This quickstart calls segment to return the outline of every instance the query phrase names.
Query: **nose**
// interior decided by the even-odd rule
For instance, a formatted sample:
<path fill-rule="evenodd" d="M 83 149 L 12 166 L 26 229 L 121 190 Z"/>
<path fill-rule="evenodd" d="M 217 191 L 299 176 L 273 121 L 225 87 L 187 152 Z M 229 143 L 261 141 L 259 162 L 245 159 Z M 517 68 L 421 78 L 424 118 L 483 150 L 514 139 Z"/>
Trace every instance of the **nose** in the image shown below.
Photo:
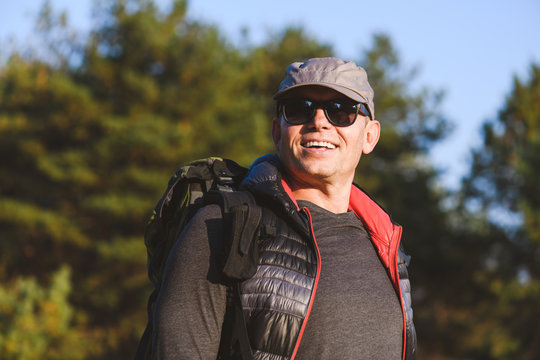
<path fill-rule="evenodd" d="M 314 127 L 318 129 L 324 128 L 328 128 L 332 125 L 331 124 L 328 120 L 323 109 L 319 108 L 315 110 L 315 112 L 312 123 L 313 123 Z"/>

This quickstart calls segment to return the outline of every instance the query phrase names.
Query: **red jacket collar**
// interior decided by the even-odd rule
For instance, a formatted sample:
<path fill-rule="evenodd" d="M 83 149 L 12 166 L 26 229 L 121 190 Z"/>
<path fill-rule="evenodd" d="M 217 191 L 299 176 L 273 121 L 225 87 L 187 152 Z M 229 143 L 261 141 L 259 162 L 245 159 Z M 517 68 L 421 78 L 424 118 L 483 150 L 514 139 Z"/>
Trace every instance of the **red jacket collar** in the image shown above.
<path fill-rule="evenodd" d="M 391 263 L 392 251 L 395 247 L 395 242 L 399 241 L 401 233 L 401 227 L 393 223 L 388 213 L 362 190 L 358 186 L 352 185 L 349 205 L 349 209 L 353 211 L 364 223 L 370 233 L 372 240 L 378 251 L 380 257 L 387 267 L 392 268 Z"/>
<path fill-rule="evenodd" d="M 362 220 L 370 234 L 373 242 L 377 249 L 381 259 L 388 268 L 392 268 L 391 263 L 391 251 L 394 247 L 394 242 L 399 241 L 399 237 L 401 230 L 400 226 L 393 223 L 389 215 L 373 200 L 362 190 L 353 184 L 351 187 L 351 191 L 349 203 L 349 210 L 354 211 L 358 218 Z M 283 188 L 295 205 L 299 208 L 291 188 L 284 179 L 281 180 Z M 398 233 L 396 236 L 396 230 Z"/>

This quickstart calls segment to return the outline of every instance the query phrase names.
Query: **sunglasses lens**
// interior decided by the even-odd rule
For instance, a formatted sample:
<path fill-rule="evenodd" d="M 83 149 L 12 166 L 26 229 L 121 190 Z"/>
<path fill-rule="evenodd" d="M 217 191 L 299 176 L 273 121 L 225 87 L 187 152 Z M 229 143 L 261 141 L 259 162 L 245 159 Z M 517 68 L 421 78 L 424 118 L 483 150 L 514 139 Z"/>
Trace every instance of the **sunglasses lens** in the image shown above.
<path fill-rule="evenodd" d="M 283 113 L 287 122 L 291 124 L 302 124 L 310 121 L 314 111 L 313 104 L 310 100 L 290 100 L 283 104 Z"/>
<path fill-rule="evenodd" d="M 370 112 L 366 105 L 362 103 L 359 103 L 358 106 L 358 113 L 362 115 L 367 117 L 371 117 Z"/>
<path fill-rule="evenodd" d="M 357 104 L 349 102 L 333 101 L 327 102 L 325 107 L 326 113 L 331 123 L 332 123 L 336 126 L 348 126 L 353 124 L 356 118 L 357 112 Z"/>

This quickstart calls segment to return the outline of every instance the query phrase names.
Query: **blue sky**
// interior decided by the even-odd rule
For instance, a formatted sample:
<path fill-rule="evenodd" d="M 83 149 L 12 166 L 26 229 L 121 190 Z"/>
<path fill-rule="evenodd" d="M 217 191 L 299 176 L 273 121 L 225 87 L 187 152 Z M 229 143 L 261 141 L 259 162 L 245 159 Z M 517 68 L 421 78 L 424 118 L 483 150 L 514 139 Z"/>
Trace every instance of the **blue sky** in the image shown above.
<path fill-rule="evenodd" d="M 217 25 L 232 42 L 240 42 L 242 28 L 249 29 L 249 41 L 256 44 L 267 38 L 270 33 L 278 31 L 289 25 L 301 25 L 314 37 L 333 46 L 338 56 L 354 60 L 360 58 L 363 49 L 370 48 L 372 33 L 383 32 L 390 35 L 406 67 L 420 66 L 419 78 L 412 86 L 424 86 L 447 90 L 442 110 L 455 124 L 455 131 L 431 151 L 430 158 L 435 166 L 446 171 L 441 180 L 446 187 L 457 188 L 460 177 L 468 171 L 468 155 L 471 148 L 480 144 L 480 125 L 485 120 L 495 117 L 511 88 L 513 76 L 526 77 L 531 63 L 540 64 L 540 0 L 515 0 L 511 2 L 499 0 L 438 0 L 382 0 L 366 2 L 361 0 L 303 1 L 278 0 L 266 1 L 242 0 L 190 0 L 188 7 L 188 17 Z M 30 41 L 34 20 L 43 0 L 2 0 L 0 4 L 0 57 L 10 37 L 20 44 Z M 70 24 L 84 32 L 91 28 L 92 0 L 51 0 L 54 9 L 67 11 Z M 156 0 L 165 10 L 171 2 L 165 0 Z"/>

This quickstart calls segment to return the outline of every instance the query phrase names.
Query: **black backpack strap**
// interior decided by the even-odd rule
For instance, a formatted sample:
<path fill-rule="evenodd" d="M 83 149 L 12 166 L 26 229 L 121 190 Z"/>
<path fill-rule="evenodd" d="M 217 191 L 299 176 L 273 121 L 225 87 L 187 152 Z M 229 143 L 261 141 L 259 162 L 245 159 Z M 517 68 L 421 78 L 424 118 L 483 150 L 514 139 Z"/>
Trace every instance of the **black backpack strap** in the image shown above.
<path fill-rule="evenodd" d="M 224 322 L 222 328 L 218 358 L 218 360 L 253 360 L 253 355 L 251 347 L 247 328 L 240 297 L 240 282 L 234 281 L 227 289 L 227 307 Z"/>
<path fill-rule="evenodd" d="M 224 250 L 218 265 L 225 276 L 230 279 L 243 281 L 250 278 L 254 275 L 258 265 L 258 247 L 256 243 L 256 238 L 257 232 L 262 215 L 262 210 L 256 203 L 251 193 L 247 191 L 210 191 L 205 197 L 206 203 L 218 203 L 221 207 L 223 216 Z"/>
<path fill-rule="evenodd" d="M 243 360 L 253 360 L 253 355 L 246 323 L 243 311 L 240 294 L 240 283 L 235 281 L 234 288 L 234 312 L 235 316 L 233 324 L 233 333 L 238 341 L 241 358 Z"/>
<path fill-rule="evenodd" d="M 221 207 L 223 215 L 224 239 L 224 251 L 221 257 L 219 265 L 223 274 L 231 284 L 228 290 L 226 315 L 223 327 L 220 348 L 220 359 L 236 359 L 249 360 L 253 359 L 247 327 L 242 307 L 240 285 L 241 281 L 251 278 L 255 274 L 258 264 L 258 258 L 257 233 L 262 215 L 262 209 L 256 203 L 251 193 L 247 191 L 224 191 L 211 191 L 204 198 L 207 203 L 218 203 Z"/>
<path fill-rule="evenodd" d="M 229 200 L 232 196 L 236 197 L 242 194 L 241 203 L 233 206 L 229 209 L 229 213 L 224 213 L 224 219 L 230 228 L 228 243 L 226 246 L 228 249 L 228 254 L 224 259 L 222 271 L 224 275 L 230 278 L 241 280 L 245 280 L 250 278 L 255 274 L 258 264 L 258 247 L 255 240 L 257 230 L 261 219 L 262 213 L 261 208 L 255 204 L 251 195 L 249 192 L 236 192 L 226 194 L 225 198 Z M 250 200 L 254 202 L 249 203 Z"/>

